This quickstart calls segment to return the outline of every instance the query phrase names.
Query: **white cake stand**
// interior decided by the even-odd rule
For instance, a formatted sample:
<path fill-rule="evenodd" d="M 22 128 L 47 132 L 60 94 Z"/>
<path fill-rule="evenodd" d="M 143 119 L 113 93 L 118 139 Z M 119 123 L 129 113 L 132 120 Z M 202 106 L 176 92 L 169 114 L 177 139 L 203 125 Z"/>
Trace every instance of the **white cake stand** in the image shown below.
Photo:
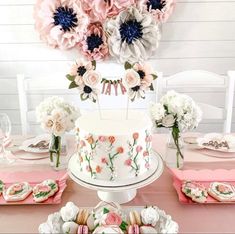
<path fill-rule="evenodd" d="M 162 159 L 158 154 L 154 152 L 152 156 L 151 168 L 148 173 L 140 177 L 137 177 L 131 180 L 125 181 L 126 182 L 106 181 L 96 180 L 86 177 L 83 173 L 78 171 L 77 158 L 76 154 L 71 157 L 69 163 L 68 168 L 69 176 L 78 184 L 90 189 L 97 190 L 98 197 L 102 200 L 108 202 L 116 202 L 120 204 L 126 203 L 134 199 L 137 193 L 137 189 L 144 187 L 150 184 L 160 177 L 162 173 L 164 168 Z"/>

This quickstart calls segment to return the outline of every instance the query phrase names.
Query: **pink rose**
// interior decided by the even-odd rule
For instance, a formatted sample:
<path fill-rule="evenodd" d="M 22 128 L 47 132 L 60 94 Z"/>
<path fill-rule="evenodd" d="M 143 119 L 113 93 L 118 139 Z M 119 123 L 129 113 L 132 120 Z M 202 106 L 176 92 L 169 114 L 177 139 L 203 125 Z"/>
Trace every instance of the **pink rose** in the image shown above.
<path fill-rule="evenodd" d="M 100 142 L 105 142 L 106 141 L 106 137 L 104 136 L 99 136 L 98 139 Z"/>
<path fill-rule="evenodd" d="M 136 152 L 139 153 L 141 152 L 143 148 L 141 147 L 143 146 L 137 146 L 136 148 Z"/>
<path fill-rule="evenodd" d="M 105 164 L 107 164 L 107 160 L 104 156 L 102 159 L 101 157 L 101 162 Z"/>
<path fill-rule="evenodd" d="M 131 159 L 127 159 L 125 162 L 126 167 L 127 166 L 131 166 L 132 160 Z"/>
<path fill-rule="evenodd" d="M 126 74 L 123 80 L 123 83 L 124 85 L 127 89 L 135 87 L 140 85 L 140 77 L 138 73 L 133 69 L 128 69 Z"/>
<path fill-rule="evenodd" d="M 109 212 L 106 217 L 105 220 L 105 224 L 108 225 L 115 225 L 120 226 L 122 222 L 122 218 L 117 214 L 114 212 Z"/>
<path fill-rule="evenodd" d="M 89 71 L 85 73 L 83 77 L 83 80 L 85 84 L 86 85 L 92 88 L 96 87 L 101 81 L 101 78 L 99 74 L 95 71 Z"/>

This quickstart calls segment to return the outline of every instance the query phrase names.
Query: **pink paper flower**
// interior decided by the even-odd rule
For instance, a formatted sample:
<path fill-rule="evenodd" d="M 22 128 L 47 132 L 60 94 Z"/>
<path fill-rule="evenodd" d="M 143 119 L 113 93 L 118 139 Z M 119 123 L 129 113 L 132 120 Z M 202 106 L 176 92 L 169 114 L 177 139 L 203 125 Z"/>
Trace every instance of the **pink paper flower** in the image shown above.
<path fill-rule="evenodd" d="M 68 49 L 74 47 L 82 38 L 89 22 L 89 20 L 87 16 L 82 9 L 80 1 L 72 0 L 37 0 L 34 10 L 35 26 L 36 29 L 39 33 L 42 40 L 46 42 L 51 46 L 55 48 L 57 47 L 61 49 Z"/>
<path fill-rule="evenodd" d="M 97 22 L 89 25 L 86 33 L 85 34 L 83 39 L 79 44 L 80 49 L 82 53 L 86 56 L 88 60 L 95 60 L 97 61 L 105 59 L 108 55 L 109 51 L 108 48 L 107 39 L 101 23 Z"/>
<path fill-rule="evenodd" d="M 108 225 L 115 225 L 120 226 L 122 222 L 122 218 L 117 214 L 114 212 L 111 212 L 107 213 L 107 215 L 105 219 L 105 224 Z"/>
<path fill-rule="evenodd" d="M 148 12 L 153 15 L 153 16 L 157 22 L 161 22 L 162 23 L 166 22 L 172 13 L 174 9 L 175 5 L 175 0 L 139 0 L 137 6 L 138 4 L 138 8 L 143 12 Z"/>
<path fill-rule="evenodd" d="M 101 22 L 105 21 L 106 18 L 110 18 L 117 15 L 123 10 L 129 7 L 135 3 L 135 0 L 110 0 L 106 1 L 102 0 L 82 0 L 82 3 L 84 11 L 88 14 L 92 22 L 101 21 Z"/>
<path fill-rule="evenodd" d="M 136 152 L 139 153 L 141 152 L 143 148 L 142 149 L 142 145 L 141 147 L 140 145 L 136 147 Z"/>
<path fill-rule="evenodd" d="M 131 159 L 127 159 L 125 162 L 126 167 L 127 166 L 131 166 L 132 160 Z"/>
<path fill-rule="evenodd" d="M 140 85 L 140 77 L 138 73 L 133 69 L 128 69 L 124 78 L 123 81 L 124 86 L 128 89 L 133 88 Z"/>

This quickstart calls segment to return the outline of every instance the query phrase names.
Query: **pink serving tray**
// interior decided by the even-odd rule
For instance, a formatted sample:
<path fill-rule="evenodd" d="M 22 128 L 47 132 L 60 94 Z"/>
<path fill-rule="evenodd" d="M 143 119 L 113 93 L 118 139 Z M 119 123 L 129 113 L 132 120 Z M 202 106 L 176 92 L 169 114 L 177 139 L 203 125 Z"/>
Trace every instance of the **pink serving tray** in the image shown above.
<path fill-rule="evenodd" d="M 173 185 L 178 195 L 179 201 L 185 204 L 200 204 L 193 201 L 188 197 L 181 191 L 181 188 L 183 181 L 188 180 L 199 182 L 205 186 L 207 188 L 208 188 L 210 183 L 213 182 L 227 182 L 235 186 L 235 169 L 229 170 L 221 169 L 211 170 L 207 169 L 203 170 L 186 170 L 170 169 L 171 172 L 173 176 Z M 208 195 L 206 204 L 235 204 L 235 202 L 220 202 Z"/>
<path fill-rule="evenodd" d="M 44 170 L 46 171 L 42 171 L 20 172 L 0 172 L 0 180 L 2 180 L 6 187 L 7 189 L 11 184 L 19 182 L 28 182 L 32 187 L 39 183 L 40 183 L 44 180 L 49 179 L 57 180 L 56 181 L 58 184 L 59 188 L 58 192 L 47 200 L 43 202 L 39 203 L 34 202 L 33 199 L 32 192 L 25 200 L 16 202 L 9 202 L 5 201 L 2 195 L 0 197 L 0 205 L 27 205 L 38 204 L 36 205 L 43 204 L 59 204 L 61 201 L 62 194 L 66 187 L 67 186 L 66 181 L 68 177 L 67 172 L 68 171 L 62 170 L 64 171 L 60 171 Z"/>

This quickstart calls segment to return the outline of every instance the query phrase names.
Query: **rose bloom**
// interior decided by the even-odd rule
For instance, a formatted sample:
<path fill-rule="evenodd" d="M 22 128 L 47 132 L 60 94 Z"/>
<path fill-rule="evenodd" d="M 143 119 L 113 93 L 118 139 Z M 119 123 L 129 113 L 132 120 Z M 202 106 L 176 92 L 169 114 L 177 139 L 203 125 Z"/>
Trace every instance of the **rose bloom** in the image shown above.
<path fill-rule="evenodd" d="M 124 78 L 123 81 L 124 86 L 128 89 L 133 88 L 140 85 L 140 77 L 138 73 L 133 69 L 128 69 Z"/>
<path fill-rule="evenodd" d="M 132 160 L 131 159 L 127 159 L 125 162 L 126 167 L 127 166 L 131 166 Z"/>
<path fill-rule="evenodd" d="M 138 153 L 142 151 L 143 147 L 142 149 L 142 146 L 137 146 L 136 149 L 137 154 Z"/>
<path fill-rule="evenodd" d="M 175 122 L 175 119 L 173 115 L 171 114 L 169 114 L 165 116 L 162 120 L 162 124 L 163 126 L 168 128 L 174 126 Z"/>
<path fill-rule="evenodd" d="M 117 149 L 117 153 L 122 154 L 124 151 L 123 147 L 118 147 Z"/>
<path fill-rule="evenodd" d="M 62 134 L 66 131 L 66 127 L 64 122 L 62 121 L 56 121 L 53 126 L 53 133 L 55 136 L 59 136 L 64 135 Z"/>
<path fill-rule="evenodd" d="M 99 136 L 98 139 L 100 142 L 105 142 L 106 141 L 106 137 L 104 136 Z"/>
<path fill-rule="evenodd" d="M 112 144 L 115 142 L 115 137 L 113 136 L 109 136 L 108 139 L 111 145 Z"/>
<path fill-rule="evenodd" d="M 97 173 L 101 173 L 102 169 L 102 166 L 101 168 L 98 164 L 96 167 L 96 171 Z"/>
<path fill-rule="evenodd" d="M 148 151 L 144 151 L 143 154 L 144 158 L 145 157 L 149 156 L 149 152 Z"/>
<path fill-rule="evenodd" d="M 49 132 L 53 131 L 52 130 L 52 129 L 54 122 L 51 116 L 48 116 L 44 118 L 44 121 L 43 119 L 41 126 L 42 124 L 42 128 Z"/>
<path fill-rule="evenodd" d="M 139 138 L 139 134 L 138 133 L 134 133 L 133 135 L 133 139 L 136 140 Z"/>
<path fill-rule="evenodd" d="M 101 81 L 101 77 L 100 74 L 93 70 L 91 71 L 89 71 L 84 74 L 83 79 L 83 80 L 85 84 L 86 85 L 92 88 L 96 87 Z"/>
<path fill-rule="evenodd" d="M 104 156 L 102 159 L 101 157 L 101 162 L 105 164 L 107 164 L 107 160 Z"/>
<path fill-rule="evenodd" d="M 117 214 L 114 212 L 109 212 L 106 216 L 105 221 L 104 221 L 106 225 L 115 225 L 120 226 L 122 222 L 122 218 Z"/>

